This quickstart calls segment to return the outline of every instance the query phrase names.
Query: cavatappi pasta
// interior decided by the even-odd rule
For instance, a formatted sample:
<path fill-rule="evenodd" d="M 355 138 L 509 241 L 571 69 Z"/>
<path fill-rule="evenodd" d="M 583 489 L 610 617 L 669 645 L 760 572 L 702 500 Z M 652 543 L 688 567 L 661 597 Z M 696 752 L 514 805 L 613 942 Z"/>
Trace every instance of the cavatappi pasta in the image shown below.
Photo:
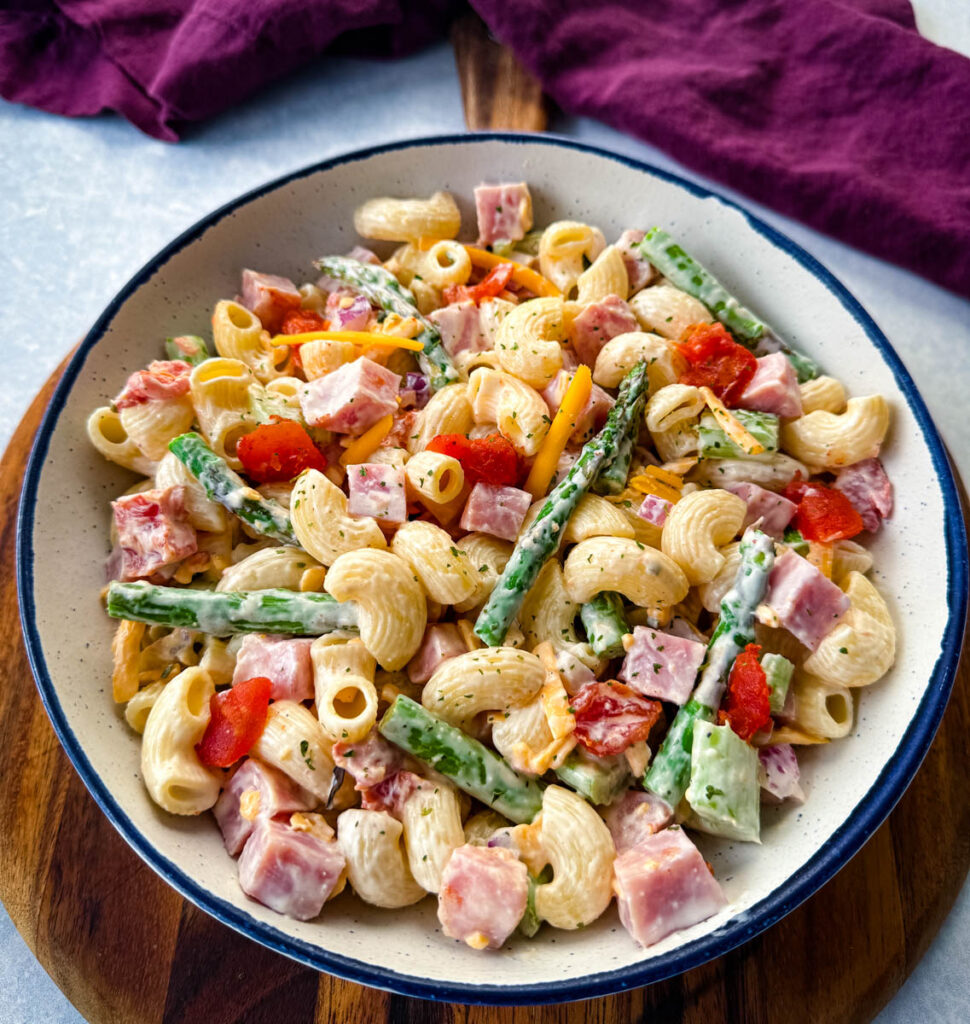
<path fill-rule="evenodd" d="M 346 883 L 363 901 L 393 909 L 436 897 L 443 934 L 479 950 L 593 922 L 617 899 L 622 922 L 643 946 L 718 914 L 728 902 L 687 832 L 759 842 L 761 801 L 802 801 L 796 747 L 850 736 L 860 692 L 890 671 L 896 651 L 892 611 L 868 575 L 873 559 L 861 540 L 892 513 L 892 487 L 878 459 L 892 413 L 882 395 L 854 395 L 779 338 L 662 230 L 628 230 L 612 240 L 586 222 L 565 219 L 533 229 L 532 196 L 523 182 L 476 188 L 477 226 L 465 225 L 452 195 L 370 199 L 353 219 L 363 243 L 346 256 L 323 256 L 302 282 L 247 269 L 213 306 L 210 338 L 180 336 L 87 420 L 93 446 L 140 477 L 114 502 L 107 610 L 116 619 L 111 690 L 141 744 L 143 781 L 152 800 L 174 815 L 213 812 L 246 894 L 283 914 L 314 919 Z M 280 857 L 293 867 L 284 876 L 268 869 Z"/>

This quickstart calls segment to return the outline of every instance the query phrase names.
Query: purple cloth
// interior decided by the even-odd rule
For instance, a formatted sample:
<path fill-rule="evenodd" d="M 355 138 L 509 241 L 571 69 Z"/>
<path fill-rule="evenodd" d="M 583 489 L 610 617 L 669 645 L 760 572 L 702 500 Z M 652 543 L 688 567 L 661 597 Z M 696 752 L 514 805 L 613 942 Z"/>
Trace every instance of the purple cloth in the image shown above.
<path fill-rule="evenodd" d="M 494 34 L 516 52 L 565 111 L 595 117 L 661 148 L 682 163 L 820 230 L 970 296 L 970 61 L 919 37 L 908 0 L 618 0 L 594 6 L 582 0 L 471 0 Z M 0 11 L 0 96 L 75 117 L 115 109 L 151 136 L 174 141 L 182 125 L 213 115 L 327 50 L 396 56 L 443 34 L 458 0 L 60 0 L 17 0 Z"/>

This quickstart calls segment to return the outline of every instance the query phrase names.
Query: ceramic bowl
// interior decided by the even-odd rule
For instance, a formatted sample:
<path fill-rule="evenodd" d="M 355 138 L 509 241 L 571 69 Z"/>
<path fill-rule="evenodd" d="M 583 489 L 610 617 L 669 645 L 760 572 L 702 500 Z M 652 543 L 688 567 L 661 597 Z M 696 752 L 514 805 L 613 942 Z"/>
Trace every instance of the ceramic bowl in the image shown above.
<path fill-rule="evenodd" d="M 411 995 L 465 1002 L 540 1003 L 582 998 L 656 981 L 718 956 L 772 924 L 814 892 L 858 850 L 902 794 L 930 744 L 952 686 L 964 623 L 967 584 L 966 541 L 957 493 L 942 443 L 914 384 L 884 336 L 854 298 L 804 250 L 734 204 L 656 168 L 572 141 L 538 136 L 484 135 L 429 139 L 377 147 L 317 164 L 257 189 L 209 215 L 155 256 L 119 293 L 82 343 L 55 393 L 39 432 L 26 476 L 20 517 L 19 580 L 23 625 L 39 690 L 60 739 L 96 801 L 135 850 L 184 896 L 229 926 L 294 959 L 345 978 Z M 749 306 L 843 381 L 850 394 L 883 393 L 894 414 L 883 460 L 896 485 L 896 513 L 872 544 L 875 582 L 886 597 L 899 631 L 897 664 L 886 678 L 861 694 L 853 733 L 845 740 L 803 752 L 805 805 L 764 810 L 763 846 L 697 839 L 731 902 L 718 916 L 643 950 L 634 944 L 611 909 L 593 926 L 571 933 L 545 928 L 533 942 L 517 938 L 499 952 L 481 954 L 441 935 L 432 898 L 402 913 L 369 908 L 348 893 L 328 904 L 319 920 L 300 924 L 246 899 L 210 814 L 189 821 L 163 814 L 149 799 L 139 777 L 139 743 L 110 699 L 111 625 L 98 599 L 108 542 L 108 502 L 133 482 L 125 471 L 102 460 L 85 440 L 87 413 L 117 392 L 130 372 L 159 356 L 164 337 L 205 331 L 215 299 L 234 295 L 244 265 L 305 280 L 315 256 L 347 251 L 355 241 L 352 212 L 366 198 L 379 195 L 423 195 L 446 188 L 460 200 L 466 224 L 474 224 L 471 191 L 482 180 L 528 180 L 535 198 L 536 224 L 562 218 L 588 220 L 614 239 L 625 227 L 663 224 Z"/>

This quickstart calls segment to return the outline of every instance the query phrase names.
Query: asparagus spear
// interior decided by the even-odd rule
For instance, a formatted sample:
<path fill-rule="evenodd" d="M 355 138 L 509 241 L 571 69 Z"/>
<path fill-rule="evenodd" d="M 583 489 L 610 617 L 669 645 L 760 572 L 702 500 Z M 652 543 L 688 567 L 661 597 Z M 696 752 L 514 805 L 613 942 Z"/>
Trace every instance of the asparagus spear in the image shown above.
<path fill-rule="evenodd" d="M 346 257 L 332 256 L 315 261 L 315 266 L 325 274 L 338 279 L 353 287 L 379 307 L 404 317 L 414 317 L 422 324 L 422 332 L 416 337 L 424 346 L 424 351 L 418 355 L 422 369 L 429 377 L 432 388 L 437 390 L 458 380 L 458 374 L 450 356 L 443 346 L 438 328 L 420 313 L 413 294 L 401 285 L 394 276 L 382 267 L 363 263 Z"/>
<path fill-rule="evenodd" d="M 594 653 L 601 657 L 613 658 L 622 656 L 624 652 L 622 641 L 623 636 L 631 631 L 625 615 L 622 597 L 614 592 L 602 592 L 580 607 L 580 616 L 590 645 Z"/>
<path fill-rule="evenodd" d="M 639 247 L 643 256 L 651 261 L 672 284 L 698 299 L 744 344 L 759 356 L 782 350 L 793 365 L 801 382 L 817 377 L 821 369 L 810 357 L 793 349 L 775 335 L 771 328 L 732 296 L 710 272 L 681 248 L 669 234 L 658 227 L 649 229 Z"/>
<path fill-rule="evenodd" d="M 729 671 L 735 659 L 748 643 L 754 642 L 754 612 L 763 598 L 775 557 L 772 539 L 759 530 L 749 528 L 742 538 L 740 549 L 741 560 L 734 584 L 721 601 L 719 622 L 709 641 L 699 681 L 690 700 L 678 711 L 670 728 L 643 780 L 643 786 L 663 799 L 672 807 L 676 807 L 686 791 L 690 776 L 694 723 L 698 720 L 713 721 L 725 689 Z"/>
<path fill-rule="evenodd" d="M 630 784 L 631 776 L 627 760 L 623 754 L 606 757 L 598 757 L 577 746 L 555 772 L 559 779 L 594 805 L 604 805 L 612 802 Z"/>
<path fill-rule="evenodd" d="M 112 617 L 166 626 L 183 627 L 218 636 L 249 632 L 318 636 L 340 629 L 357 630 L 357 608 L 353 602 L 338 602 L 327 594 L 274 589 L 244 592 L 222 592 L 160 586 L 140 582 L 126 583 L 111 581 L 107 594 L 107 612 Z"/>
<path fill-rule="evenodd" d="M 602 431 L 584 446 L 579 458 L 562 481 L 551 490 L 536 518 L 518 540 L 511 556 L 477 620 L 474 632 L 490 646 L 500 646 L 526 594 L 535 581 L 545 561 L 557 550 L 565 524 L 607 460 L 616 450 L 623 437 L 638 425 L 640 401 L 647 388 L 647 365 L 641 361 L 629 371 L 621 384 L 616 402 Z"/>
<path fill-rule="evenodd" d="M 206 342 L 200 336 L 186 336 L 167 338 L 165 345 L 165 350 L 170 360 L 180 360 L 188 363 L 194 367 L 210 357 Z"/>
<path fill-rule="evenodd" d="M 257 532 L 286 544 L 299 546 L 287 510 L 276 502 L 266 498 L 250 486 L 237 474 L 208 446 L 200 435 L 190 432 L 170 440 L 168 447 L 198 480 L 208 497 L 236 515 Z"/>
<path fill-rule="evenodd" d="M 592 489 L 595 493 L 603 495 L 613 495 L 621 493 L 626 486 L 632 460 L 635 441 L 634 431 L 630 431 L 619 443 L 614 457 L 604 464 L 593 484 Z M 635 420 L 639 420 L 640 410 L 635 415 Z"/>
<path fill-rule="evenodd" d="M 379 731 L 385 738 L 447 777 L 458 787 L 516 823 L 528 823 L 542 810 L 542 791 L 535 781 L 520 775 L 501 758 L 472 737 L 427 711 L 423 706 L 400 694 L 385 713 L 378 726 Z"/>

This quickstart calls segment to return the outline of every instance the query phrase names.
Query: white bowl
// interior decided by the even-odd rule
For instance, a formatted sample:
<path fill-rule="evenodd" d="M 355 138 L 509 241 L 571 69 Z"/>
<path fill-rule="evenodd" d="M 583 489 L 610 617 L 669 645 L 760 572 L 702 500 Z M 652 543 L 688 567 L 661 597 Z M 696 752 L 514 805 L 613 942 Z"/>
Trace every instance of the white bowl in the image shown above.
<path fill-rule="evenodd" d="M 420 140 L 370 149 L 315 165 L 253 191 L 203 219 L 149 262 L 111 303 L 77 351 L 45 414 L 25 479 L 19 526 L 19 584 L 23 626 L 40 693 L 60 739 L 94 798 L 137 853 L 182 894 L 221 921 L 272 948 L 323 971 L 409 995 L 464 1002 L 539 1003 L 582 998 L 652 982 L 717 957 L 779 919 L 820 887 L 856 852 L 900 797 L 929 746 L 953 683 L 966 612 L 967 550 L 960 504 L 941 440 L 912 381 L 889 344 L 863 309 L 829 273 L 794 243 L 734 205 L 696 186 L 633 160 L 563 139 L 533 136 L 483 135 Z M 327 906 L 317 922 L 294 922 L 246 899 L 210 815 L 188 821 L 165 815 L 150 802 L 139 777 L 139 743 L 109 698 L 111 624 L 98 600 L 107 548 L 108 501 L 130 485 L 131 475 L 103 460 L 87 443 L 83 424 L 90 411 L 117 392 L 129 373 L 159 355 L 161 338 L 203 330 L 215 300 L 234 294 L 244 265 L 305 280 L 313 257 L 348 250 L 355 241 L 352 213 L 361 200 L 378 195 L 424 195 L 443 187 L 456 196 L 470 225 L 472 188 L 481 180 L 527 180 L 533 189 L 537 224 L 561 218 L 586 220 L 615 238 L 625 227 L 663 224 L 748 305 L 842 380 L 851 394 L 883 393 L 893 406 L 893 423 L 883 460 L 896 485 L 897 511 L 872 544 L 875 577 L 899 628 L 898 661 L 888 677 L 862 694 L 853 735 L 824 748 L 807 748 L 801 762 L 808 801 L 801 807 L 765 808 L 762 846 L 699 839 L 731 902 L 727 910 L 644 951 L 633 944 L 612 909 L 586 930 L 565 933 L 547 927 L 532 941 L 517 938 L 498 953 L 479 954 L 441 935 L 432 898 L 403 913 L 370 909 L 348 893 Z"/>

